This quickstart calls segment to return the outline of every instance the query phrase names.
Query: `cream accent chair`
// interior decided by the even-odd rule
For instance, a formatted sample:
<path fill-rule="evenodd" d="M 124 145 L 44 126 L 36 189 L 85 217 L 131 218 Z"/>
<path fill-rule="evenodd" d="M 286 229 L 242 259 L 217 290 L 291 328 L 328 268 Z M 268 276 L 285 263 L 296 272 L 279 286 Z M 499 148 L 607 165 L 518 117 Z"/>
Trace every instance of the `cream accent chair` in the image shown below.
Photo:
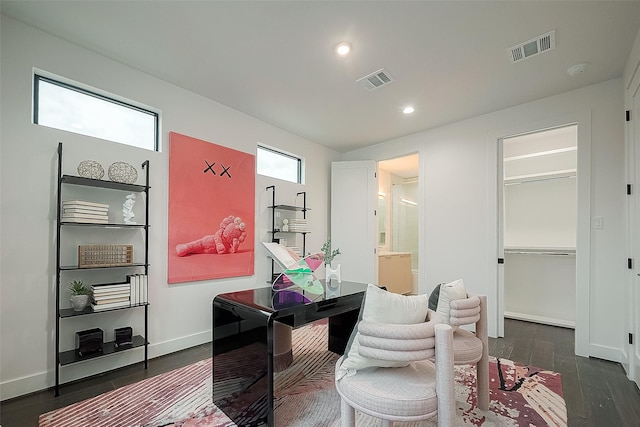
<path fill-rule="evenodd" d="M 454 383 L 452 328 L 438 321 L 439 317 L 431 310 L 428 315 L 435 315 L 433 320 L 417 324 L 388 324 L 362 320 L 357 327 L 360 334 L 358 352 L 364 357 L 382 360 L 408 362 L 406 367 L 374 367 L 358 370 L 355 375 L 340 377 L 339 372 L 343 357 L 336 362 L 336 388 L 341 398 L 341 426 L 346 427 L 355 427 L 355 409 L 382 420 L 382 427 L 390 427 L 393 421 L 418 421 L 438 416 L 438 427 L 455 427 L 456 405 Z M 435 356 L 435 364 L 429 360 Z"/>
<path fill-rule="evenodd" d="M 487 307 L 487 300 L 485 295 L 467 295 L 467 299 L 459 299 L 450 301 L 450 315 L 449 324 L 453 326 L 459 326 L 475 324 L 475 334 L 458 327 L 453 334 L 453 356 L 455 365 L 465 365 L 470 364 L 476 366 L 476 385 L 477 407 L 486 412 L 489 408 L 489 377 L 488 354 Z"/>

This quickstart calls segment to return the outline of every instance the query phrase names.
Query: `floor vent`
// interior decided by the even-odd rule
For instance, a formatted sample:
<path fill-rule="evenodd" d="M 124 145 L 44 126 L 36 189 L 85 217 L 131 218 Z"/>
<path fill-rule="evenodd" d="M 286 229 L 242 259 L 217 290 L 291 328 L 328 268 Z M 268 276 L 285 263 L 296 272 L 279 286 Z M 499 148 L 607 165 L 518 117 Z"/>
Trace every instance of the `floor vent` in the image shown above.
<path fill-rule="evenodd" d="M 513 63 L 523 60 L 547 51 L 555 49 L 555 30 L 554 30 L 530 40 L 507 49 L 510 62 Z"/>
<path fill-rule="evenodd" d="M 386 72 L 382 69 L 365 76 L 356 81 L 367 90 L 373 90 L 392 82 L 393 78 Z"/>

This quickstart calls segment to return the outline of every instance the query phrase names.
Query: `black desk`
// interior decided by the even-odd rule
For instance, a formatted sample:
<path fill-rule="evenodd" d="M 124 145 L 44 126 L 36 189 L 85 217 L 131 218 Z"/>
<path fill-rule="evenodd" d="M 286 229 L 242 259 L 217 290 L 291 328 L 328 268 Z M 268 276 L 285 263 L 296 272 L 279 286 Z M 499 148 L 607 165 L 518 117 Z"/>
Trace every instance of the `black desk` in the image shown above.
<path fill-rule="evenodd" d="M 367 284 L 343 281 L 340 285 L 328 286 L 323 282 L 325 295 L 316 295 L 299 291 L 273 291 L 271 287 L 221 294 L 213 299 L 213 402 L 239 426 L 276 426 L 273 404 L 274 392 L 273 376 L 274 338 L 274 320 L 294 328 L 328 317 L 328 349 L 338 354 L 342 354 L 356 321 Z"/>

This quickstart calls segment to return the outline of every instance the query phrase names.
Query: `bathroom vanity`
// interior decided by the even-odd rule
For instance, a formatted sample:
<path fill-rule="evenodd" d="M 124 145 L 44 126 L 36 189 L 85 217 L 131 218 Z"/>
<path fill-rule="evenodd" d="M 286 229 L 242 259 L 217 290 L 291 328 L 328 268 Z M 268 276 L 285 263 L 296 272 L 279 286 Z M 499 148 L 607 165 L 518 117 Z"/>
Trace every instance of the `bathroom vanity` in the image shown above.
<path fill-rule="evenodd" d="M 411 267 L 411 252 L 395 252 L 381 251 L 378 255 L 378 285 L 386 287 L 390 292 L 402 294 L 409 294 L 413 292 L 413 279 Z"/>

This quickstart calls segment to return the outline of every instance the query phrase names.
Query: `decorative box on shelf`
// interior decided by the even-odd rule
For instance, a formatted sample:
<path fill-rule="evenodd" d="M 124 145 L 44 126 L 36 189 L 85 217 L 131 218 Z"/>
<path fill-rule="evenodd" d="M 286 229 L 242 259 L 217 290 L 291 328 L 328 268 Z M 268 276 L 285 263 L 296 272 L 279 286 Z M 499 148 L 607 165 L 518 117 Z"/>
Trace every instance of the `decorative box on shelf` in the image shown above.
<path fill-rule="evenodd" d="M 124 266 L 133 264 L 133 245 L 103 244 L 105 245 L 78 245 L 78 268 L 84 268 L 107 267 Z"/>

